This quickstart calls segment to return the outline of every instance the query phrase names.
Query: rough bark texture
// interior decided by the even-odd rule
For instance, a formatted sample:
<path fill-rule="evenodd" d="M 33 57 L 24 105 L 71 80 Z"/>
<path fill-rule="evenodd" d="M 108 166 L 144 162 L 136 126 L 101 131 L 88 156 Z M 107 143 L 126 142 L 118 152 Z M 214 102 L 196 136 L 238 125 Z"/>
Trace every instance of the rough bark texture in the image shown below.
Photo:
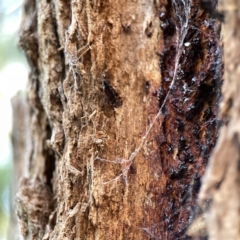
<path fill-rule="evenodd" d="M 40 0 L 36 2 L 25 0 L 20 46 L 25 50 L 31 69 L 29 77 L 28 101 L 31 108 L 31 141 L 32 145 L 28 173 L 21 182 L 17 200 L 17 208 L 23 236 L 27 239 L 182 239 L 192 216 L 192 209 L 195 205 L 201 177 L 216 139 L 218 127 L 216 119 L 222 78 L 221 51 L 219 40 L 218 24 L 199 8 L 199 1 L 151 1 L 147 0 L 129 1 L 86 1 Z"/>
<path fill-rule="evenodd" d="M 240 181 L 240 167 L 239 163 L 240 159 L 240 126 L 239 128 L 240 116 L 239 97 L 240 81 L 240 66 L 239 68 L 240 58 L 239 52 L 240 46 L 240 33 L 239 29 L 240 21 L 239 12 L 240 6 L 239 1 L 223 1 L 220 8 L 225 11 L 225 23 L 223 26 L 223 36 L 225 48 L 224 52 L 225 72 L 225 81 L 223 89 L 223 95 L 224 99 L 221 107 L 221 117 L 226 119 L 226 125 L 221 128 L 219 139 L 210 161 L 199 197 L 200 206 L 204 209 L 204 219 L 209 237 L 209 239 L 240 239 L 240 191 L 239 187 Z"/>
<path fill-rule="evenodd" d="M 29 116 L 30 116 L 30 112 L 29 106 L 22 94 L 18 93 L 12 100 L 13 118 L 12 141 L 12 145 L 14 150 L 13 153 L 13 170 L 11 182 L 11 188 L 10 219 L 10 226 L 8 231 L 8 235 L 9 239 L 15 239 L 13 240 L 21 239 L 21 236 L 19 228 L 18 221 L 16 214 L 15 201 L 16 194 L 19 190 L 19 181 L 21 177 L 27 174 L 27 167 L 31 149 L 31 138 L 29 128 L 30 121 Z"/>
<path fill-rule="evenodd" d="M 161 168 L 158 181 L 153 182 L 154 199 L 158 210 L 154 209 L 150 210 L 153 221 L 158 223 L 156 227 L 151 227 L 152 231 L 156 232 L 155 236 L 161 236 L 160 239 L 176 239 L 183 236 L 188 225 L 196 213 L 194 208 L 201 183 L 201 178 L 203 174 L 211 152 L 215 144 L 218 132 L 219 122 L 217 118 L 218 112 L 218 106 L 221 96 L 222 70 L 221 58 L 222 54 L 222 50 L 219 44 L 219 27 L 215 20 L 207 18 L 207 13 L 199 9 L 199 1 L 185 2 L 185 7 L 181 2 L 173 1 L 172 6 L 168 3 L 166 6 L 167 12 L 163 19 L 164 49 L 161 55 L 160 65 L 162 76 L 162 80 L 158 94 L 159 104 L 162 117 L 158 136 L 156 140 L 159 150 L 159 157 L 153 162 L 153 166 L 160 166 Z M 168 24 L 167 28 L 164 24 Z M 155 157 L 158 156 L 156 152 Z M 153 174 L 156 173 L 154 169 Z"/>

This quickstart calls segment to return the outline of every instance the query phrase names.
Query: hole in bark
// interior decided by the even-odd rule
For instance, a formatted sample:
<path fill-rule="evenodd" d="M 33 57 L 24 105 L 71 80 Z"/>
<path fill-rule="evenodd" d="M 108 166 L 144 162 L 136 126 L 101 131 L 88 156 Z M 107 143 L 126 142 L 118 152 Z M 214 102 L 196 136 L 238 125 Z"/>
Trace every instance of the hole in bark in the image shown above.
<path fill-rule="evenodd" d="M 53 151 L 46 146 L 46 144 L 43 145 L 45 145 L 45 149 L 43 153 L 43 154 L 45 158 L 45 169 L 44 174 L 46 178 L 46 183 L 51 189 L 52 191 L 52 180 L 53 174 L 55 170 L 55 155 Z M 47 135 L 47 139 L 50 139 L 52 132 L 50 126 L 48 125 L 46 129 Z"/>
<path fill-rule="evenodd" d="M 124 33 L 129 34 L 131 33 L 131 26 L 129 25 L 122 25 L 123 31 Z"/>
<path fill-rule="evenodd" d="M 145 85 L 145 89 L 147 95 L 149 92 L 150 85 L 148 80 L 147 82 L 146 80 Z"/>

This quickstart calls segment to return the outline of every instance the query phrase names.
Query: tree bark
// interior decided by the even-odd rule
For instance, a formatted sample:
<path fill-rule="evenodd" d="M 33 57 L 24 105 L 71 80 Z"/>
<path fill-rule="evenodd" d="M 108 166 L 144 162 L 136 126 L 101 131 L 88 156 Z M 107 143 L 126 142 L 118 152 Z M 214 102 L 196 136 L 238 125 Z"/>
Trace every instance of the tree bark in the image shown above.
<path fill-rule="evenodd" d="M 13 155 L 13 172 L 11 181 L 10 214 L 10 227 L 8 231 L 8 235 L 9 239 L 17 240 L 22 238 L 20 232 L 18 225 L 18 221 L 17 217 L 15 213 L 15 200 L 16 194 L 19 190 L 19 182 L 22 176 L 27 174 L 28 167 L 27 167 L 31 152 L 31 138 L 29 126 L 30 122 L 30 109 L 28 104 L 25 98 L 24 99 L 20 91 L 12 100 L 13 117 L 12 142 L 13 150 L 14 148 Z"/>
<path fill-rule="evenodd" d="M 219 24 L 202 8 L 197 0 L 173 1 L 89 1 L 40 0 L 36 2 L 25 0 L 20 45 L 25 51 L 31 70 L 29 77 L 28 100 L 30 107 L 31 154 L 28 160 L 29 164 L 28 172 L 21 181 L 16 203 L 22 234 L 27 239 L 183 239 L 194 212 L 201 179 L 210 154 L 215 144 L 220 123 L 217 119 L 218 105 L 221 95 L 222 69 L 222 51 L 219 39 Z"/>
<path fill-rule="evenodd" d="M 224 52 L 224 60 L 225 66 L 224 77 L 225 81 L 223 89 L 223 101 L 221 105 L 221 118 L 226 120 L 226 125 L 221 128 L 219 139 L 213 153 L 205 176 L 203 180 L 203 185 L 199 197 L 200 206 L 204 209 L 204 220 L 206 224 L 206 228 L 210 239 L 240 239 L 240 217 L 239 213 L 240 209 L 240 194 L 239 185 L 240 181 L 239 174 L 239 161 L 240 157 L 239 152 L 240 147 L 239 140 L 240 133 L 239 122 L 240 111 L 239 104 L 239 85 L 240 73 L 239 66 L 240 58 L 239 54 L 240 42 L 240 35 L 239 26 L 240 22 L 239 13 L 240 6 L 239 1 L 223 1 L 220 6 L 225 12 L 225 23 L 223 26 L 223 36 L 225 49 Z"/>

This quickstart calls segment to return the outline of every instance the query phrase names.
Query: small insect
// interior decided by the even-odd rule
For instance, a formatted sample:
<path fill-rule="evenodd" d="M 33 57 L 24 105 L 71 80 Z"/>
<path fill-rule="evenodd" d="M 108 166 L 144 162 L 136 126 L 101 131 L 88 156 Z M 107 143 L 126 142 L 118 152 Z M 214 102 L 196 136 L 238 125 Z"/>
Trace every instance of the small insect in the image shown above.
<path fill-rule="evenodd" d="M 103 79 L 102 82 L 104 91 L 109 100 L 111 104 L 114 108 L 117 108 L 123 105 L 121 104 L 123 103 L 121 98 L 115 89 Z"/>

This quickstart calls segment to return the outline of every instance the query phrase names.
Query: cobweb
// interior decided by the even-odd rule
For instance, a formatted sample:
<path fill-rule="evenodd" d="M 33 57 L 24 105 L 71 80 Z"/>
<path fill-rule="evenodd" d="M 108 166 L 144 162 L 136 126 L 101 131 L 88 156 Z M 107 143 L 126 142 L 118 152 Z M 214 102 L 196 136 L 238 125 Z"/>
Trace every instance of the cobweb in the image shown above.
<path fill-rule="evenodd" d="M 157 113 L 153 119 L 144 135 L 141 140 L 139 145 L 130 155 L 128 159 L 118 158 L 112 161 L 108 160 L 98 157 L 96 157 L 96 161 L 97 160 L 114 163 L 115 164 L 121 164 L 125 163 L 126 167 L 122 171 L 122 173 L 115 178 L 111 180 L 103 183 L 105 184 L 119 180 L 122 176 L 127 184 L 127 178 L 128 172 L 135 158 L 142 148 L 147 139 L 148 136 L 157 120 L 158 120 L 163 113 L 162 111 L 168 99 L 170 93 L 175 83 L 178 69 L 180 56 L 181 56 L 184 44 L 184 40 L 187 34 L 188 30 L 188 23 L 191 6 L 191 0 L 173 0 L 172 2 L 173 6 L 176 24 L 176 39 L 177 53 L 175 59 L 175 63 L 173 76 L 167 93 Z M 162 124 L 162 120 L 160 118 L 160 128 Z"/>

